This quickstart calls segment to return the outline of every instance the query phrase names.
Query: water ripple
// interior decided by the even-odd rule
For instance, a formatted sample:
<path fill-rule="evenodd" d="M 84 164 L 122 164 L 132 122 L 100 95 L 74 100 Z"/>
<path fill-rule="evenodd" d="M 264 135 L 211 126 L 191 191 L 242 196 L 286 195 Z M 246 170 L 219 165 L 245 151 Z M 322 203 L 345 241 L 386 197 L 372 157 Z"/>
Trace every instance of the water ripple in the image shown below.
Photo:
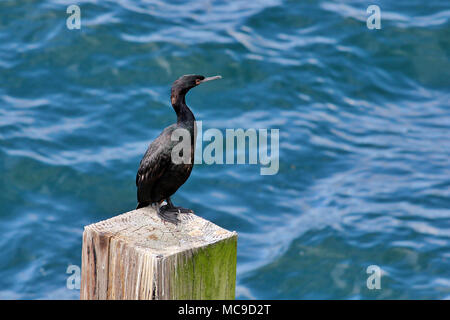
<path fill-rule="evenodd" d="M 194 209 L 196 213 L 224 227 L 239 232 L 237 298 L 350 299 L 449 298 L 450 258 L 450 137 L 448 30 L 450 11 L 444 2 L 431 0 L 425 8 L 418 2 L 378 2 L 382 12 L 382 30 L 367 30 L 367 2 L 322 1 L 318 2 L 270 1 L 81 1 L 82 30 L 68 30 L 65 26 L 67 0 L 0 2 L 0 168 L 3 174 L 0 180 L 1 225 L 0 298 L 79 298 L 79 292 L 65 287 L 67 265 L 80 263 L 82 226 L 135 208 L 134 175 L 145 148 L 164 126 L 176 121 L 169 99 L 169 86 L 178 75 L 190 73 L 221 74 L 224 80 L 193 90 L 186 99 L 205 129 L 250 128 L 280 128 L 280 166 L 278 175 L 261 177 L 259 165 L 197 165 L 188 181 L 175 196 L 173 201 Z M 375 292 L 365 288 L 366 268 L 373 263 L 383 268 L 382 290 Z"/>

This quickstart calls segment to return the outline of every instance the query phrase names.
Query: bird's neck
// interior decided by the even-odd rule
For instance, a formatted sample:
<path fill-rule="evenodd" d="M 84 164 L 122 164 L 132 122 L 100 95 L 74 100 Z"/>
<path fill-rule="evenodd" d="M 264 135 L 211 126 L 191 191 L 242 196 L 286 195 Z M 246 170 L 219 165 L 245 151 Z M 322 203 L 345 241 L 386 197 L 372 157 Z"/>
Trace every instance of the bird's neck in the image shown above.
<path fill-rule="evenodd" d="M 192 112 L 186 104 L 185 99 L 186 92 L 174 91 L 172 91 L 171 96 L 171 102 L 174 109 L 177 115 L 177 123 L 179 124 L 183 123 L 192 124 L 195 120 L 195 118 Z"/>

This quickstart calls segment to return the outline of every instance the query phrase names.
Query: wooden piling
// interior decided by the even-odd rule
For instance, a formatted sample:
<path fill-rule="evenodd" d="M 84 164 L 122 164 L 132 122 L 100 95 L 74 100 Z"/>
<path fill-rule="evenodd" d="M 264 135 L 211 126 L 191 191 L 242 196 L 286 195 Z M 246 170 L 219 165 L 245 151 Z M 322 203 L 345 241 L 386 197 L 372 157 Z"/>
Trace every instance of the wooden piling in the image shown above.
<path fill-rule="evenodd" d="M 179 224 L 162 221 L 153 208 L 147 207 L 128 212 L 104 221 L 86 226 L 83 235 L 82 258 L 81 300 L 102 299 L 234 299 L 235 293 L 237 243 L 237 233 L 226 230 L 194 214 L 179 214 Z"/>

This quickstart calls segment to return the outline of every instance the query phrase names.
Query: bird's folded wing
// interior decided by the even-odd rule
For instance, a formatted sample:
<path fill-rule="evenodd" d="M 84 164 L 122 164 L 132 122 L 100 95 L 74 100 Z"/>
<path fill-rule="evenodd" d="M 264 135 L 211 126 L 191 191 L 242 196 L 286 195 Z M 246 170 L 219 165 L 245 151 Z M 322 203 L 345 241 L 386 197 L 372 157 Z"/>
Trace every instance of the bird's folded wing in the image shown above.
<path fill-rule="evenodd" d="M 152 144 L 147 151 L 144 157 L 141 162 L 140 167 L 137 173 L 136 178 L 136 185 L 138 189 L 137 196 L 139 202 L 143 202 L 150 201 L 152 190 L 154 184 L 164 173 L 166 169 L 170 164 L 170 154 L 165 151 L 162 145 L 154 145 Z"/>

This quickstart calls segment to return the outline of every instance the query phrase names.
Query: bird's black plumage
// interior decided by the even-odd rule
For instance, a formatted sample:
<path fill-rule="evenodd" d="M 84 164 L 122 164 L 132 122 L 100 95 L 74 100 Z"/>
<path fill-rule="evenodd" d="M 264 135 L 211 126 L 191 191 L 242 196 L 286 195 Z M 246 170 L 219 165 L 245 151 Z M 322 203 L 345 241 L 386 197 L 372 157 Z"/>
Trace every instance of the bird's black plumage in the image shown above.
<path fill-rule="evenodd" d="M 162 133 L 150 144 L 140 164 L 136 177 L 138 208 L 144 207 L 154 203 L 159 204 L 166 199 L 168 205 L 163 207 L 167 210 L 188 210 L 173 206 L 170 198 L 189 177 L 193 167 L 196 135 L 195 128 L 195 118 L 192 112 L 186 104 L 185 96 L 189 90 L 203 82 L 220 78 L 219 76 L 207 78 L 200 75 L 184 75 L 175 81 L 172 86 L 171 93 L 171 102 L 177 116 L 177 122 L 164 129 Z M 172 160 L 172 150 L 179 142 L 171 138 L 174 131 L 179 129 L 186 129 L 190 136 L 191 152 L 183 163 L 177 163 Z"/>

